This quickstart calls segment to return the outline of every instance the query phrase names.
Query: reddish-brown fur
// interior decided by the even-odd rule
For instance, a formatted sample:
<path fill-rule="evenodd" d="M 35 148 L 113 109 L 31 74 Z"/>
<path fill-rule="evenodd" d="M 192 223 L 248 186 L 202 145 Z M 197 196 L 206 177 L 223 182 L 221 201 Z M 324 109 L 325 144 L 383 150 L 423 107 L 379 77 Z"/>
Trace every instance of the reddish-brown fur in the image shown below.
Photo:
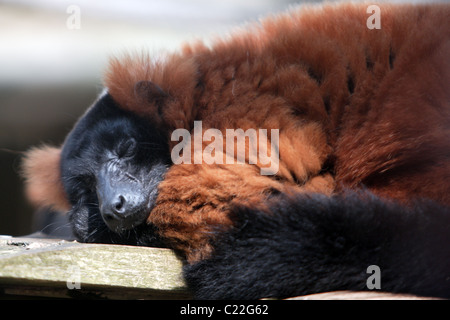
<path fill-rule="evenodd" d="M 147 117 L 171 130 L 178 128 L 193 129 L 193 120 L 202 120 L 203 129 L 216 128 L 224 133 L 227 128 L 280 129 L 280 170 L 276 176 L 262 176 L 257 165 L 184 164 L 172 166 L 160 186 L 157 204 L 148 218 L 175 247 L 185 253 L 190 262 L 208 256 L 210 232 L 216 227 L 230 225 L 228 210 L 233 203 L 247 203 L 253 206 L 263 205 L 263 200 L 273 192 L 319 192 L 330 194 L 344 188 L 358 188 L 364 186 L 382 196 L 408 203 L 412 199 L 423 196 L 450 205 L 450 59 L 450 5 L 381 5 L 381 29 L 370 30 L 366 27 L 367 5 L 343 5 L 304 9 L 264 20 L 261 25 L 238 32 L 228 39 L 218 41 L 210 48 L 200 43 L 185 47 L 181 53 L 169 56 L 165 61 L 154 62 L 146 55 L 113 59 L 105 78 L 106 87 L 122 107 Z M 136 83 L 142 80 L 152 81 L 163 89 L 169 96 L 161 110 L 136 91 Z"/>
<path fill-rule="evenodd" d="M 28 198 L 34 205 L 42 207 L 48 206 L 52 207 L 56 210 L 67 211 L 71 208 L 62 185 L 60 174 L 60 157 L 61 149 L 48 146 L 44 146 L 39 148 L 34 148 L 28 151 L 22 166 L 23 174 L 26 178 L 25 188 L 25 192 Z"/>

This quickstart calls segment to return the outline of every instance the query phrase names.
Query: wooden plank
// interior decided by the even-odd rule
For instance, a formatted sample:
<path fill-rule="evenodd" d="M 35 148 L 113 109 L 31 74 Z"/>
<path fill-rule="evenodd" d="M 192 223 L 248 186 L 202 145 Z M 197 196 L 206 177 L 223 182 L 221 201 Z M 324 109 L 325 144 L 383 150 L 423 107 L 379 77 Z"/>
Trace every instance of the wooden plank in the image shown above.
<path fill-rule="evenodd" d="M 20 238 L 0 238 L 0 287 L 4 294 L 49 296 L 56 297 L 85 297 L 123 299 L 181 299 L 190 297 L 181 275 L 182 263 L 171 250 L 167 249 L 116 245 L 84 244 L 59 240 Z"/>
<path fill-rule="evenodd" d="M 170 249 L 139 247 L 118 245 L 84 244 L 62 240 L 4 237 L 0 236 L 0 295 L 17 297 L 24 296 L 68 298 L 122 299 L 186 299 L 191 297 L 181 276 L 182 263 Z M 394 294 L 374 291 L 370 292 L 337 291 L 294 297 L 287 300 L 421 300 L 434 298 L 420 297 L 412 295 Z"/>
<path fill-rule="evenodd" d="M 421 297 L 413 295 L 407 294 L 398 294 L 386 292 L 376 291 L 336 291 L 332 292 L 327 292 L 314 294 L 295 297 L 286 300 L 439 300 L 441 299 L 430 297 Z"/>

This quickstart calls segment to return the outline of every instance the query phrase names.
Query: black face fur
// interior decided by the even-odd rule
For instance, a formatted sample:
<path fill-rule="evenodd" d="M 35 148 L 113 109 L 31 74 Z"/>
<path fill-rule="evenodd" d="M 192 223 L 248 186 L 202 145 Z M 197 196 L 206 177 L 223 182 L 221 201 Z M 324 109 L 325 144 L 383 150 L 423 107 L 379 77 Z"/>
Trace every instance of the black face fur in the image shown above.
<path fill-rule="evenodd" d="M 108 93 L 99 99 L 96 103 L 78 122 L 64 143 L 61 160 L 61 174 L 64 187 L 72 207 L 69 216 L 76 236 L 83 242 L 93 242 L 159 246 L 161 243 L 154 233 L 152 226 L 147 225 L 146 220 L 156 200 L 158 184 L 162 181 L 170 162 L 168 147 L 164 134 L 147 120 L 138 117 L 119 108 Z"/>

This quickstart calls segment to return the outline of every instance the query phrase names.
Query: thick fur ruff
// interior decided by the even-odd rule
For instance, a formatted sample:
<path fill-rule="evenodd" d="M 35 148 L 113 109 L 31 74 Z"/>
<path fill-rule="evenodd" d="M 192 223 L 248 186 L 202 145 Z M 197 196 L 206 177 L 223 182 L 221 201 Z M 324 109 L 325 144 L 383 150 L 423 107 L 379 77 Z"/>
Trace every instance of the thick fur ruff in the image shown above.
<path fill-rule="evenodd" d="M 28 151 L 26 156 L 23 161 L 22 166 L 22 175 L 26 178 L 25 185 L 25 193 L 30 202 L 39 207 L 51 207 L 57 210 L 66 211 L 70 210 L 70 205 L 62 184 L 60 173 L 60 167 L 61 149 L 55 147 L 43 146 L 38 148 L 34 148 Z"/>

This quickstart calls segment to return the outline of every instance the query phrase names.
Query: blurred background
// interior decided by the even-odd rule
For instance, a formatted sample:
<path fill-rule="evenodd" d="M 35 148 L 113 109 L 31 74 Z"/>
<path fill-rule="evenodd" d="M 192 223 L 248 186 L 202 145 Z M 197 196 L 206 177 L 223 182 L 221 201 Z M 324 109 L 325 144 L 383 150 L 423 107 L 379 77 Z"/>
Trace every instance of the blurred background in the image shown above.
<path fill-rule="evenodd" d="M 129 50 L 145 49 L 156 54 L 162 51 L 176 51 L 183 42 L 201 39 L 207 42 L 217 36 L 225 35 L 237 27 L 249 22 L 253 22 L 266 15 L 285 11 L 294 6 L 317 1 L 263 0 L 229 0 L 225 1 L 207 0 L 116 0 L 69 0 L 0 0 L 0 235 L 24 235 L 39 231 L 52 232 L 65 231 L 56 223 L 47 221 L 48 216 L 43 212 L 35 212 L 24 197 L 23 181 L 20 177 L 20 165 L 23 151 L 42 143 L 60 145 L 78 118 L 102 90 L 102 75 L 110 56 Z"/>

